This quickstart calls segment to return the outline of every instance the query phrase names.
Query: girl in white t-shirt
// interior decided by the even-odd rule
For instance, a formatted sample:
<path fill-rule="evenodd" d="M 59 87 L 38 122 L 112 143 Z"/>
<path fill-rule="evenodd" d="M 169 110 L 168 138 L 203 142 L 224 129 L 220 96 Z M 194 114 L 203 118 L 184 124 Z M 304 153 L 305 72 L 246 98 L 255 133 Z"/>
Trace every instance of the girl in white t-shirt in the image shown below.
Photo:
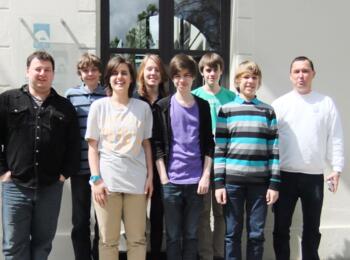
<path fill-rule="evenodd" d="M 110 59 L 107 65 L 104 77 L 110 96 L 95 101 L 91 106 L 88 118 L 86 136 L 89 146 L 88 156 L 91 173 L 90 181 L 97 218 L 100 231 L 100 244 L 99 248 L 100 258 L 104 260 L 113 260 L 118 259 L 118 247 L 120 235 L 120 223 L 123 218 L 127 240 L 127 256 L 129 260 L 141 260 L 146 258 L 146 213 L 147 197 L 151 196 L 153 190 L 152 181 L 153 176 L 151 147 L 149 139 L 151 138 L 153 121 L 151 109 L 146 102 L 132 98 L 132 95 L 136 81 L 135 72 L 132 64 L 120 55 Z"/>

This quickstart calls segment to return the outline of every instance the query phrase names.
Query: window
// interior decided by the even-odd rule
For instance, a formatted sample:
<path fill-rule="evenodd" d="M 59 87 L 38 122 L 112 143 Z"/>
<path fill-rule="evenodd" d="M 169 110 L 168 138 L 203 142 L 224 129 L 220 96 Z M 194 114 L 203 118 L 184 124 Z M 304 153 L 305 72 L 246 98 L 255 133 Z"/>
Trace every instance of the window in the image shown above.
<path fill-rule="evenodd" d="M 166 65 L 174 55 L 181 52 L 191 55 L 198 61 L 205 52 L 214 51 L 218 53 L 223 57 L 226 67 L 225 72 L 227 72 L 223 77 L 222 84 L 228 86 L 229 57 L 230 9 L 230 0 L 146 0 L 142 1 L 138 0 L 107 0 L 101 2 L 101 57 L 104 65 L 110 57 L 116 54 L 128 54 L 134 61 L 137 67 L 144 54 L 149 53 L 155 53 L 160 55 Z M 202 84 L 199 78 L 197 84 Z"/>
<path fill-rule="evenodd" d="M 150 49 L 159 49 L 159 8 L 158 1 L 152 0 L 145 1 L 135 0 L 130 0 L 126 1 L 110 1 L 109 22 L 110 26 L 109 35 L 109 48 L 119 48 Z"/>

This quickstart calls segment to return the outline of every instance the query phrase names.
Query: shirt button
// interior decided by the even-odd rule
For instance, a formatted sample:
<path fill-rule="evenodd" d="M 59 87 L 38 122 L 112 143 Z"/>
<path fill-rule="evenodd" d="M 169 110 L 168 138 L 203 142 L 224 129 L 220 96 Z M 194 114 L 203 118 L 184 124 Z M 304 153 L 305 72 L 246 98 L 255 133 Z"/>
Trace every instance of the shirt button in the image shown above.
<path fill-rule="evenodd" d="M 40 129 L 40 126 L 37 126 L 37 129 Z"/>
<path fill-rule="evenodd" d="M 34 109 L 37 109 L 37 106 L 34 106 Z"/>
<path fill-rule="evenodd" d="M 41 138 L 37 136 L 36 139 L 39 140 Z"/>
<path fill-rule="evenodd" d="M 37 162 L 34 164 L 37 166 L 40 164 Z"/>
<path fill-rule="evenodd" d="M 36 118 L 40 119 L 40 116 L 39 116 Z"/>
<path fill-rule="evenodd" d="M 39 153 L 39 150 L 38 149 L 34 152 Z"/>

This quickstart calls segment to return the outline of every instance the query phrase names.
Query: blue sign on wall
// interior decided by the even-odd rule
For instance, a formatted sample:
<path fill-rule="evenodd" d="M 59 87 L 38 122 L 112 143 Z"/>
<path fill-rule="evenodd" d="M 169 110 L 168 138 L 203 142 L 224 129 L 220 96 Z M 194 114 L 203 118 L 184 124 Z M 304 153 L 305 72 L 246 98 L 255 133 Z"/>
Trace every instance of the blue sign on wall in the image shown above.
<path fill-rule="evenodd" d="M 38 23 L 34 23 L 33 26 L 33 31 L 35 38 L 33 46 L 36 49 L 46 49 L 50 48 L 50 24 Z"/>

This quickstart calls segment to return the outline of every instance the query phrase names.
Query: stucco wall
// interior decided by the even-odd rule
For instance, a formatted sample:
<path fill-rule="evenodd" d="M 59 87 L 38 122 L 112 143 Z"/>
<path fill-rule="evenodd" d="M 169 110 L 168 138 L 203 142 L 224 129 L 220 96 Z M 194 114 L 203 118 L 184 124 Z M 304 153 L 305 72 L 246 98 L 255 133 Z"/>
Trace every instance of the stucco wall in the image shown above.
<path fill-rule="evenodd" d="M 258 93 L 260 98 L 270 103 L 276 98 L 292 89 L 289 79 L 289 71 L 290 61 L 296 56 L 305 55 L 311 58 L 315 63 L 316 75 L 313 85 L 314 90 L 331 96 L 334 100 L 341 115 L 344 129 L 345 141 L 345 151 L 349 151 L 350 145 L 348 135 L 350 128 L 348 98 L 350 94 L 349 81 L 347 76 L 349 69 L 350 51 L 349 53 L 350 39 L 348 27 L 350 20 L 348 13 L 350 2 L 346 0 L 326 1 L 308 0 L 283 1 L 279 0 L 237 0 L 233 5 L 232 34 L 231 73 L 232 80 L 235 66 L 244 59 L 253 59 L 262 67 L 263 84 Z M 350 209 L 349 205 L 350 185 L 349 167 L 347 163 L 342 176 L 339 191 L 334 195 L 325 189 L 325 194 L 321 227 L 322 238 L 319 251 L 322 259 L 350 259 Z M 292 258 L 297 259 L 300 255 L 300 249 L 299 244 L 302 221 L 300 207 L 295 212 L 292 229 Z M 272 218 L 270 214 L 266 232 L 266 249 L 264 259 L 273 259 L 271 235 L 272 231 Z"/>

